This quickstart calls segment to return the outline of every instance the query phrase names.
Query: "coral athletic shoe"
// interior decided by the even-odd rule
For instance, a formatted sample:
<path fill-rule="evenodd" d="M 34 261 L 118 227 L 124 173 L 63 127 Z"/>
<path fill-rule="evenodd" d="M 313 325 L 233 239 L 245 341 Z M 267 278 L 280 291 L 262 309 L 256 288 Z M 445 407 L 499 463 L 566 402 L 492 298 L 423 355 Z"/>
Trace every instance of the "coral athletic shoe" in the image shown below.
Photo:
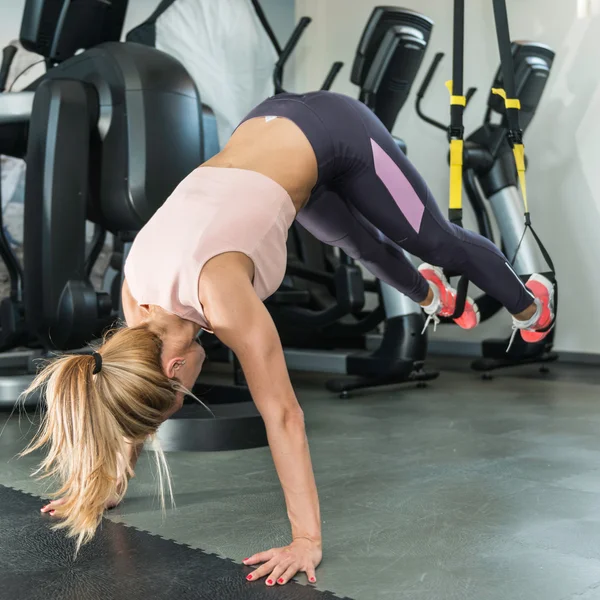
<path fill-rule="evenodd" d="M 441 268 L 424 263 L 419 266 L 419 271 L 424 278 L 428 281 L 434 293 L 434 300 L 429 306 L 423 307 L 424 312 L 429 315 L 426 324 L 426 328 L 430 320 L 434 320 L 434 329 L 439 321 L 438 317 L 451 317 L 455 309 L 457 292 L 449 283 Z M 463 314 L 458 318 L 454 320 L 462 329 L 471 329 L 477 326 L 480 321 L 479 309 L 471 297 L 467 297 Z"/>
<path fill-rule="evenodd" d="M 554 287 L 551 281 L 542 275 L 537 274 L 533 274 L 525 285 L 534 295 L 537 308 L 536 312 L 530 320 L 524 321 L 518 320 L 513 317 L 513 337 L 518 329 L 523 340 L 529 343 L 535 343 L 540 341 L 546 337 L 554 327 L 555 317 L 555 308 Z"/>

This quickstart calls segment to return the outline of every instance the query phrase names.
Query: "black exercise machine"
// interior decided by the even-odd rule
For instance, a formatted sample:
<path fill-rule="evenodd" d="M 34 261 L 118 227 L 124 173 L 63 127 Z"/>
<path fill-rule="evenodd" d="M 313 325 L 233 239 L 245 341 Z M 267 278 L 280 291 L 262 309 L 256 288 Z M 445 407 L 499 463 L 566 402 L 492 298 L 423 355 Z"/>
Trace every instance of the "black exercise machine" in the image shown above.
<path fill-rule="evenodd" d="M 359 100 L 369 107 L 380 119 L 388 131 L 392 131 L 400 111 L 407 99 L 427 49 L 434 23 L 428 17 L 408 9 L 390 6 L 379 6 L 374 8 L 361 36 L 354 59 L 350 78 L 351 82 L 359 87 Z M 406 152 L 406 146 L 402 141 L 399 146 Z"/>
<path fill-rule="evenodd" d="M 75 56 L 67 57 L 68 51 L 86 47 L 89 40 L 100 41 L 76 24 L 87 23 L 93 31 L 98 23 L 111 23 L 102 30 L 105 37 L 119 40 L 127 1 L 81 3 L 61 2 L 61 11 L 50 11 L 58 3 L 45 0 L 28 0 L 24 13 L 23 44 L 46 58 L 50 69 L 28 92 L 29 112 L 24 108 L 18 119 L 27 141 L 27 168 L 25 200 L 23 301 L 25 326 L 39 348 L 33 358 L 38 358 L 53 350 L 76 351 L 102 333 L 116 318 L 109 293 L 94 290 L 88 278 L 106 231 L 123 240 L 125 253 L 134 235 L 155 212 L 182 179 L 202 162 L 202 110 L 196 87 L 184 68 L 173 58 L 150 47 L 129 43 L 103 42 Z M 216 450 L 252 447 L 267 444 L 264 425 L 244 385 L 196 385 L 192 391 L 211 407 L 214 416 L 198 405 L 190 402 L 158 435 L 171 450 L 181 441 L 186 449 Z M 34 362 L 30 351 L 25 364 L 21 364 L 20 390 L 31 381 Z M 90 248 L 86 249 L 86 219 L 98 227 Z M 190 430 L 188 419 L 193 419 L 193 435 L 179 440 L 177 422 Z M 4 113 L 0 102 L 0 132 L 6 123 L 14 125 L 14 113 Z M 16 363 L 10 352 L 0 355 L 0 366 Z M 15 405 L 14 386 L 1 404 Z M 80 12 L 87 5 L 94 17 Z M 60 27 L 60 23 L 71 23 L 72 27 Z"/>

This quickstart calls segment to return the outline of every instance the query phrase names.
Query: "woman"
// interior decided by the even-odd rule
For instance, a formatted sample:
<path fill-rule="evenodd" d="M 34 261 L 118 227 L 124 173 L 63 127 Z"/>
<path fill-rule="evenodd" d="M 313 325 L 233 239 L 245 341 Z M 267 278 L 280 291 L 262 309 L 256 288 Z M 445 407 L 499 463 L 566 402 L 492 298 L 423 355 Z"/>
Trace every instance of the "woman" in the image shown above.
<path fill-rule="evenodd" d="M 245 565 L 262 565 L 247 578 L 252 581 L 266 577 L 267 585 L 285 584 L 300 570 L 313 582 L 322 555 L 319 505 L 301 409 L 291 387 L 277 330 L 262 301 L 279 287 L 286 269 L 286 233 L 295 219 L 326 244 L 338 246 L 377 276 L 419 303 L 431 318 L 452 315 L 456 295 L 439 267 L 465 273 L 473 283 L 500 301 L 513 314 L 513 325 L 528 342 L 542 340 L 553 324 L 553 286 L 543 277 L 534 275 L 524 286 L 499 250 L 486 239 L 450 224 L 443 218 L 426 185 L 376 117 L 362 103 L 334 93 L 319 92 L 302 95 L 285 94 L 268 99 L 248 115 L 222 152 L 189 175 L 137 236 L 126 263 L 122 302 L 128 327 L 116 331 L 93 356 L 64 356 L 41 372 L 33 387 L 47 383 L 47 415 L 36 447 L 48 442 L 51 450 L 41 468 L 59 474 L 63 483 L 58 500 L 41 509 L 55 516 L 80 543 L 92 537 L 105 506 L 114 505 L 124 496 L 140 445 L 182 404 L 184 391 L 192 387 L 202 367 L 204 352 L 195 340 L 201 328 L 210 331 L 235 352 L 243 368 L 252 396 L 265 422 L 272 454 L 285 496 L 292 533 L 292 544 L 246 558 Z M 479 317 L 476 305 L 469 298 L 463 315 L 457 321 L 462 328 L 476 327 Z M 416 271 L 401 249 L 428 261 Z"/>

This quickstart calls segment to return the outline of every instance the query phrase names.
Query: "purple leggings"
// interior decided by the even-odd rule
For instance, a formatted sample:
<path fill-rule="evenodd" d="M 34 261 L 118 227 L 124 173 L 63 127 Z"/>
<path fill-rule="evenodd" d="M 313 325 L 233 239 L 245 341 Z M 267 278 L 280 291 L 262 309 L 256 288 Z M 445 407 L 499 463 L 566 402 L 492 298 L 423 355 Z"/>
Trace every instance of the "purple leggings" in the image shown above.
<path fill-rule="evenodd" d="M 254 109 L 244 120 L 260 116 L 276 116 L 290 119 L 302 130 L 313 147 L 318 162 L 318 180 L 309 201 L 297 218 L 298 222 L 323 243 L 340 248 L 350 256 L 360 261 L 371 273 L 417 302 L 421 302 L 427 297 L 429 285 L 404 254 L 403 249 L 426 262 L 464 275 L 482 290 L 502 303 L 510 313 L 517 314 L 532 304 L 533 299 L 500 250 L 486 238 L 450 223 L 443 216 L 424 180 L 397 146 L 390 134 L 378 119 L 364 104 L 341 94 L 321 91 L 302 95 L 284 94 L 270 98 Z"/>

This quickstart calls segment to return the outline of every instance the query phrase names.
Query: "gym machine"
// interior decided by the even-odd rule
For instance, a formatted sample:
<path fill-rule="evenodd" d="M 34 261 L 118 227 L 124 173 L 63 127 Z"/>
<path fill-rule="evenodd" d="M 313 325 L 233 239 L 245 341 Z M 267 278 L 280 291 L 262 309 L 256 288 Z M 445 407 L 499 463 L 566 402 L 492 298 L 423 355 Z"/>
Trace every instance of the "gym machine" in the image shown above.
<path fill-rule="evenodd" d="M 24 48 L 41 55 L 49 70 L 63 60 L 74 55 L 77 50 L 85 49 L 101 41 L 118 40 L 127 3 L 116 3 L 109 7 L 96 3 L 45 2 L 34 0 L 27 0 L 21 25 L 20 40 Z M 25 287 L 30 287 L 28 293 L 33 298 L 40 293 L 40 277 L 47 275 L 46 271 L 32 276 L 21 265 L 10 244 L 0 217 L 0 256 L 6 266 L 10 281 L 10 294 L 0 302 L 0 406 L 12 407 L 21 393 L 30 383 L 36 370 L 38 360 L 46 355 L 48 348 L 35 332 L 35 328 L 41 324 L 37 314 L 31 314 L 31 321 L 26 318 Z M 28 160 L 29 150 L 34 154 L 38 147 L 28 149 L 34 98 L 35 84 L 23 92 L 5 93 L 5 85 L 11 65 L 17 50 L 13 45 L 3 49 L 0 75 L 0 154 Z M 27 262 L 38 259 L 34 236 L 24 243 Z M 98 307 L 90 309 L 102 314 L 102 299 L 98 298 Z M 43 335 L 63 335 L 54 328 Z M 44 259 L 38 263 L 46 269 L 50 266 Z M 36 184 L 31 173 L 28 179 L 32 186 Z M 93 247 L 88 258 L 97 256 Z M 39 297 L 36 309 L 41 307 L 43 300 Z M 53 289 L 49 293 L 56 296 L 57 290 Z M 37 234 L 47 236 L 46 230 Z M 31 398 L 32 404 L 37 403 L 37 399 Z"/>
<path fill-rule="evenodd" d="M 7 380 L 18 381 L 2 398 L 1 404 L 13 406 L 24 386 L 31 381 L 36 358 L 45 357 L 50 351 L 81 352 L 80 348 L 103 333 L 117 318 L 110 294 L 93 288 L 88 278 L 107 231 L 123 240 L 125 253 L 135 234 L 154 213 L 183 178 L 202 162 L 202 109 L 197 89 L 185 69 L 169 55 L 139 44 L 102 41 L 81 26 L 86 23 L 97 34 L 99 24 L 111 23 L 102 36 L 119 40 L 127 1 L 76 3 L 64 0 L 60 11 L 54 11 L 57 3 L 46 0 L 27 0 L 21 35 L 23 46 L 44 56 L 49 66 L 47 73 L 33 85 L 17 117 L 1 101 L 10 94 L 0 96 L 1 151 L 18 146 L 27 163 L 25 198 L 24 262 L 21 305 L 12 307 L 38 348 L 20 362 L 21 377 L 14 379 L 14 371 L 0 379 L 0 389 L 7 390 Z M 220 450 L 261 446 L 267 443 L 264 425 L 244 385 L 197 384 L 192 391 L 210 407 L 210 413 L 193 400 L 159 430 L 159 435 L 167 449 Z M 94 223 L 98 229 L 90 247 L 86 249 L 86 219 Z M 13 144 L 4 143 L 6 127 L 16 123 L 22 127 L 19 136 L 6 138 Z M 0 367 L 15 362 L 13 351 L 0 355 Z M 85 46 L 91 39 L 96 45 L 73 57 L 73 52 Z"/>

